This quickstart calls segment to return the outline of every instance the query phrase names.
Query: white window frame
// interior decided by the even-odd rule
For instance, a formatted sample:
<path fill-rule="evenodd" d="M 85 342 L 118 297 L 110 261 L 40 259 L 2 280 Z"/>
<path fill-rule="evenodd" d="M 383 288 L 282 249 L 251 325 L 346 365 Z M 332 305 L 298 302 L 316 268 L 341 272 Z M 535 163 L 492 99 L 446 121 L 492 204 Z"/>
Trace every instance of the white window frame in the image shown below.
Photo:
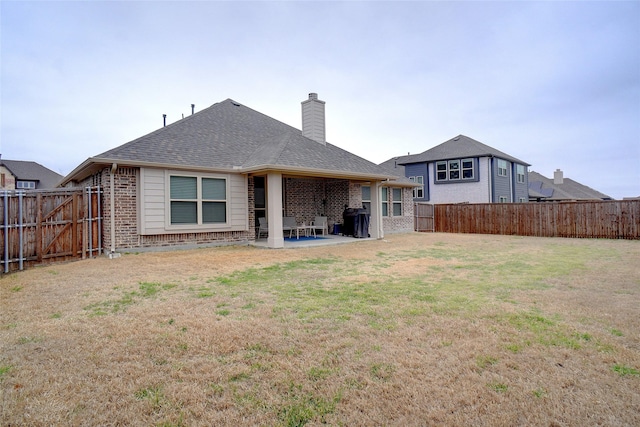
<path fill-rule="evenodd" d="M 230 181 L 229 176 L 225 175 L 209 174 L 186 173 L 175 171 L 166 171 L 165 175 L 166 195 L 165 209 L 166 215 L 165 227 L 169 230 L 189 230 L 200 231 L 213 230 L 223 228 L 228 228 L 231 222 L 230 217 Z M 196 178 L 197 194 L 195 199 L 188 199 L 188 201 L 196 201 L 196 215 L 197 218 L 195 223 L 186 223 L 176 224 L 172 223 L 171 212 L 171 202 L 176 201 L 187 201 L 187 199 L 171 199 L 171 176 L 180 177 Z M 213 179 L 224 180 L 225 184 L 225 199 L 203 199 L 202 184 L 202 179 Z M 225 222 L 203 222 L 203 202 L 220 202 L 225 203 Z"/>
<path fill-rule="evenodd" d="M 381 187 L 381 206 L 382 216 L 384 217 L 388 217 L 389 215 L 389 188 L 387 187 Z"/>
<path fill-rule="evenodd" d="M 371 213 L 371 186 L 366 185 L 362 185 L 364 186 L 361 186 L 361 191 L 362 205 L 367 211 L 367 213 Z M 364 189 L 366 188 L 370 189 L 369 190 L 369 197 L 365 199 Z"/>
<path fill-rule="evenodd" d="M 499 196 L 499 203 L 508 203 L 508 198 L 505 196 Z"/>
<path fill-rule="evenodd" d="M 498 176 L 504 176 L 504 177 L 508 176 L 508 165 L 506 160 L 502 159 L 497 159 Z"/>
<path fill-rule="evenodd" d="M 525 197 L 520 197 L 519 200 L 520 203 L 526 203 L 527 201 Z"/>
<path fill-rule="evenodd" d="M 413 190 L 413 198 L 422 199 L 424 198 L 424 176 L 410 176 L 409 180 L 421 185 L 418 187 L 414 187 Z"/>
<path fill-rule="evenodd" d="M 35 189 L 35 182 L 33 181 L 16 181 L 16 189 Z"/>
<path fill-rule="evenodd" d="M 475 179 L 476 161 L 472 158 L 462 158 L 460 159 L 454 159 L 435 162 L 435 182 L 457 182 L 474 181 Z M 465 172 L 470 172 L 470 176 L 465 176 Z M 439 173 L 444 175 L 444 179 L 439 177 Z M 466 162 L 466 165 L 470 163 L 470 167 L 464 167 Z"/>
<path fill-rule="evenodd" d="M 403 188 L 392 187 L 391 190 L 391 195 L 392 209 L 391 214 L 394 216 L 403 216 L 403 206 L 402 202 L 403 196 Z"/>
<path fill-rule="evenodd" d="M 518 164 L 516 165 L 516 169 L 517 183 L 525 183 L 525 169 L 524 165 Z"/>

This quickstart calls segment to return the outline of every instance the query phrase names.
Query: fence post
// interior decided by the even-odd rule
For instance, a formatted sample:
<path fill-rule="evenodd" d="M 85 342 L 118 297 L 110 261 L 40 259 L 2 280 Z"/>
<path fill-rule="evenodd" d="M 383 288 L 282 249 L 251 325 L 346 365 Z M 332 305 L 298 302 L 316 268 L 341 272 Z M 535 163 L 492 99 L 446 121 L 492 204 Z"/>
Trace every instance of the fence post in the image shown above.
<path fill-rule="evenodd" d="M 9 273 L 9 233 L 8 202 L 9 202 L 8 191 L 3 191 L 4 201 L 4 217 L 3 221 L 4 235 L 4 273 Z"/>
<path fill-rule="evenodd" d="M 101 188 L 99 185 L 96 188 L 97 204 L 97 214 L 98 236 L 97 245 L 98 255 L 102 255 L 102 216 L 101 201 L 102 197 L 101 196 Z"/>
<path fill-rule="evenodd" d="M 23 271 L 23 254 L 24 250 L 23 245 L 24 245 L 23 230 L 23 192 L 19 190 L 18 195 L 19 204 L 18 207 L 18 224 L 19 230 L 18 228 L 19 240 L 19 252 L 18 256 L 19 266 L 19 270 Z"/>
<path fill-rule="evenodd" d="M 86 187 L 87 195 L 87 203 L 88 209 L 87 207 L 88 223 L 88 248 L 89 258 L 93 257 L 93 232 L 92 201 L 92 196 L 91 187 Z"/>

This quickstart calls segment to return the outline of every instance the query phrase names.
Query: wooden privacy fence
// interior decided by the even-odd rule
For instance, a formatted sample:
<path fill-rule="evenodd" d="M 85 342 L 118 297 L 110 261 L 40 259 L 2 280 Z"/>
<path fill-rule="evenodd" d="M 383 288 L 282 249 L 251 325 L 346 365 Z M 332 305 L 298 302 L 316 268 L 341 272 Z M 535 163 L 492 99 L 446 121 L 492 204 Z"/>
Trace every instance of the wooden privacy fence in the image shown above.
<path fill-rule="evenodd" d="M 434 205 L 435 232 L 493 234 L 551 237 L 603 238 L 618 239 L 640 239 L 640 200 L 623 200 L 621 201 L 593 201 L 502 204 L 458 204 Z"/>
<path fill-rule="evenodd" d="M 0 191 L 0 260 L 3 266 L 2 272 L 6 273 L 35 265 L 95 256 L 102 253 L 102 192 L 100 187 L 79 188 L 38 191 Z"/>

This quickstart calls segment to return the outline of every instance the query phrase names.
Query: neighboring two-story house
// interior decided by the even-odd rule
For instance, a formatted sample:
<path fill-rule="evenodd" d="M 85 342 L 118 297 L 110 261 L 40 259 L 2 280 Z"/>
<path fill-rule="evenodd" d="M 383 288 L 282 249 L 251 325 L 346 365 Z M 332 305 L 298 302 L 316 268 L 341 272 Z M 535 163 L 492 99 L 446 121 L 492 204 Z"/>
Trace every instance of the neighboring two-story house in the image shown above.
<path fill-rule="evenodd" d="M 398 176 L 408 178 L 420 186 L 414 189 L 413 200 L 417 202 L 426 202 L 435 204 L 458 203 L 509 203 L 528 202 L 528 163 L 500 151 L 464 135 L 460 135 L 419 154 L 393 157 L 380 165 Z"/>
<path fill-rule="evenodd" d="M 24 190 L 47 189 L 53 188 L 62 180 L 63 176 L 35 162 L 31 161 L 5 160 L 0 158 L 0 190 Z"/>

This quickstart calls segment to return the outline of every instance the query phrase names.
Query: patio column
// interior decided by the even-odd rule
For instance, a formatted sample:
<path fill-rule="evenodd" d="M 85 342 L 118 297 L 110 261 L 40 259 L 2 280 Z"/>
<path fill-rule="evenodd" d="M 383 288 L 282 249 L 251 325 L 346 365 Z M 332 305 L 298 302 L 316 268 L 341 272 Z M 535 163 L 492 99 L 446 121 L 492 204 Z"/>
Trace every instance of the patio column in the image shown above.
<path fill-rule="evenodd" d="M 283 221 L 283 208 L 282 201 L 283 197 L 282 190 L 282 173 L 271 172 L 267 174 L 266 184 L 267 196 L 267 208 L 268 230 L 267 247 L 272 248 L 284 248 Z"/>
<path fill-rule="evenodd" d="M 381 182 L 377 181 L 373 181 L 371 184 L 371 209 L 370 226 L 369 230 L 372 238 L 382 239 L 384 236 L 382 217 L 381 194 Z"/>

